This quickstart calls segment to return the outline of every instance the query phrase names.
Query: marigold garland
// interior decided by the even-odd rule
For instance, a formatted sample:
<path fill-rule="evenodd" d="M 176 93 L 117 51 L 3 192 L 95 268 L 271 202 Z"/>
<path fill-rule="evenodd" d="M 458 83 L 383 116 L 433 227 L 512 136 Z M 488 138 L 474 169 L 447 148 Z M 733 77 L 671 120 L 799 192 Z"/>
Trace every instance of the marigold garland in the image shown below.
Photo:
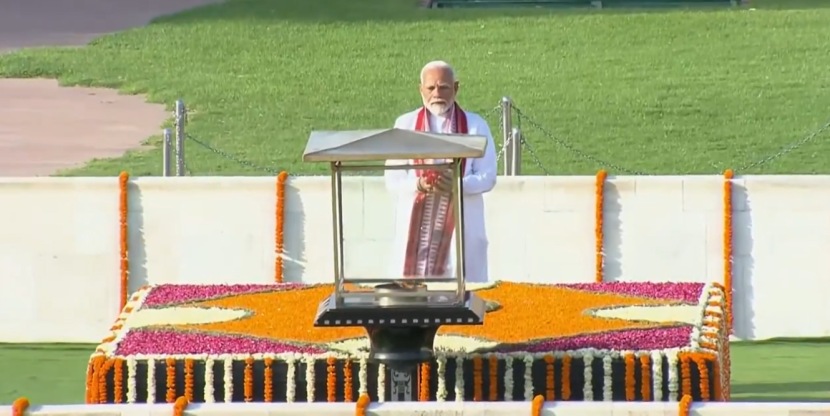
<path fill-rule="evenodd" d="M 176 399 L 176 381 L 175 377 L 176 373 L 176 363 L 175 359 L 171 358 L 166 358 L 166 403 L 174 403 Z"/>
<path fill-rule="evenodd" d="M 474 401 L 483 401 L 483 382 L 482 377 L 483 367 L 483 363 L 482 359 L 480 355 L 476 354 L 473 358 L 473 367 Z"/>
<path fill-rule="evenodd" d="M 603 229 L 604 189 L 607 173 L 605 170 L 599 170 L 596 175 L 595 192 L 595 242 L 596 270 L 595 281 L 599 283 L 603 282 L 604 272 L 604 233 Z"/>
<path fill-rule="evenodd" d="M 30 403 L 28 399 L 24 397 L 17 398 L 12 404 L 12 416 L 23 416 L 27 410 L 30 405 Z"/>
<path fill-rule="evenodd" d="M 192 402 L 194 398 L 194 360 L 189 358 L 185 360 L 184 368 L 185 372 L 185 381 L 184 397 L 188 402 Z"/>
<path fill-rule="evenodd" d="M 710 382 L 709 378 L 709 374 L 706 360 L 699 356 L 691 356 L 696 365 L 698 370 L 700 379 L 699 384 L 701 395 L 701 401 L 710 401 L 710 391 L 709 386 Z"/>
<path fill-rule="evenodd" d="M 122 390 L 123 384 L 123 359 L 117 357 L 114 361 L 114 370 L 113 389 L 114 395 L 113 399 L 115 404 L 119 404 L 123 402 L 123 394 Z"/>
<path fill-rule="evenodd" d="M 651 363 L 650 356 L 646 354 L 642 354 L 640 357 L 641 379 L 641 393 L 643 401 L 651 401 L 651 391 L 650 387 L 651 383 Z"/>
<path fill-rule="evenodd" d="M 543 407 L 545 401 L 543 395 L 538 395 L 533 398 L 532 402 L 531 411 L 531 416 L 541 416 Z"/>
<path fill-rule="evenodd" d="M 689 416 L 692 402 L 692 397 L 689 395 L 684 395 L 681 399 L 678 404 L 678 416 Z"/>
<path fill-rule="evenodd" d="M 331 356 L 327 358 L 327 402 L 336 402 L 336 359 Z"/>
<path fill-rule="evenodd" d="M 357 401 L 355 408 L 355 416 L 366 416 L 366 412 L 368 407 L 371 402 L 371 400 L 368 394 L 365 393 L 360 395 Z"/>
<path fill-rule="evenodd" d="M 183 416 L 186 409 L 189 404 L 190 400 L 183 396 L 179 396 L 175 401 L 173 408 L 173 416 Z"/>
<path fill-rule="evenodd" d="M 350 359 L 346 359 L 343 365 L 344 387 L 344 402 L 353 402 L 353 382 L 352 363 Z"/>
<path fill-rule="evenodd" d="M 284 170 L 277 176 L 276 191 L 277 196 L 276 201 L 275 213 L 276 217 L 275 244 L 275 282 L 281 283 L 285 280 L 283 275 L 284 271 L 283 263 L 284 245 L 285 206 L 285 186 L 288 175 Z"/>
<path fill-rule="evenodd" d="M 731 169 L 724 172 L 724 187 L 723 196 L 724 222 L 723 227 L 724 233 L 723 237 L 724 277 L 724 286 L 726 302 L 726 311 L 728 315 L 727 323 L 728 325 L 727 329 L 729 334 L 732 334 L 732 330 L 733 324 L 732 320 L 733 282 L 733 231 L 732 180 L 735 174 Z"/>
<path fill-rule="evenodd" d="M 489 401 L 498 401 L 498 368 L 499 364 L 498 357 L 494 354 L 489 355 L 488 371 L 489 369 Z"/>
<path fill-rule="evenodd" d="M 634 401 L 636 393 L 635 361 L 635 357 L 633 353 L 627 353 L 624 358 L 625 366 L 625 395 L 626 401 Z"/>
<path fill-rule="evenodd" d="M 128 188 L 129 174 L 126 172 L 121 172 L 119 176 L 119 211 L 120 257 L 120 295 L 119 314 L 126 305 L 128 297 L 129 269 L 128 248 Z"/>
<path fill-rule="evenodd" d="M 419 401 L 429 401 L 430 397 L 430 365 L 429 361 L 424 363 L 420 364 L 419 389 Z"/>
<path fill-rule="evenodd" d="M 98 389 L 97 391 L 98 403 L 106 403 L 107 399 L 107 375 L 109 371 L 113 365 L 113 360 L 106 360 L 101 366 L 98 375 Z"/>
<path fill-rule="evenodd" d="M 264 360 L 265 367 L 264 382 L 264 398 L 265 402 L 273 402 L 273 372 L 272 368 L 273 364 L 273 359 L 269 357 Z"/>
<path fill-rule="evenodd" d="M 681 390 L 683 395 L 692 395 L 691 375 L 690 362 L 690 357 L 687 353 L 680 356 L 682 382 L 681 383 Z"/>
<path fill-rule="evenodd" d="M 248 356 L 245 360 L 245 366 L 243 374 L 243 384 L 244 402 L 253 402 L 253 367 L 254 361 L 253 357 Z"/>
<path fill-rule="evenodd" d="M 93 403 L 91 399 L 93 391 L 93 375 L 95 371 L 96 367 L 95 366 L 96 360 L 94 359 L 88 363 L 87 370 L 86 378 L 85 395 L 85 404 L 91 404 Z"/>
<path fill-rule="evenodd" d="M 571 385 L 570 387 L 571 367 L 572 357 L 569 355 L 564 355 L 562 359 L 562 396 L 562 400 L 569 400 L 571 397 Z"/>
<path fill-rule="evenodd" d="M 555 398 L 555 386 L 554 363 L 554 357 L 548 353 L 544 358 L 546 365 L 546 386 L 545 384 L 546 391 L 545 396 L 545 400 L 549 401 L 553 401 Z"/>

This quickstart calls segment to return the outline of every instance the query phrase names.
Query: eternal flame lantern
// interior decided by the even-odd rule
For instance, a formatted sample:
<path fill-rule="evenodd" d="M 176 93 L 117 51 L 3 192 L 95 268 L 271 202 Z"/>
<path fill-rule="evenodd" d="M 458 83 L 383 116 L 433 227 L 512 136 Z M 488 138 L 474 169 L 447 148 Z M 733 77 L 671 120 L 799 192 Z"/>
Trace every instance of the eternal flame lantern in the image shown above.
<path fill-rule="evenodd" d="M 474 293 L 465 289 L 463 193 L 463 159 L 468 158 L 481 158 L 484 154 L 488 139 L 482 136 L 454 134 L 440 134 L 399 129 L 358 131 L 314 131 L 310 136 L 303 157 L 304 162 L 328 162 L 331 166 L 334 272 L 335 292 L 320 303 L 314 322 L 317 327 L 361 326 L 366 329 L 370 342 L 369 360 L 385 364 L 396 373 L 410 372 L 419 364 L 433 358 L 433 342 L 437 331 L 441 325 L 482 325 L 486 310 L 485 302 Z M 438 174 L 451 170 L 453 215 L 455 219 L 454 237 L 455 277 L 438 276 L 434 277 L 368 276 L 348 279 L 344 274 L 344 260 L 342 171 L 382 171 L 391 169 L 411 169 L 430 170 Z M 436 160 L 440 163 L 412 165 L 413 160 Z M 390 165 L 377 163 L 390 160 L 409 161 L 405 164 Z M 444 285 L 443 290 L 432 290 L 430 284 Z"/>

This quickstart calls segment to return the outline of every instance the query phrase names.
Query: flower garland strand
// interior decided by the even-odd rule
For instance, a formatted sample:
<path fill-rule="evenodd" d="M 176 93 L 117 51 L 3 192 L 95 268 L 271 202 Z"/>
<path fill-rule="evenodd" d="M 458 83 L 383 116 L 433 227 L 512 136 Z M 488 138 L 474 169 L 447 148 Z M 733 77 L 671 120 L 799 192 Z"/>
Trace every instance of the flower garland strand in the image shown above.
<path fill-rule="evenodd" d="M 120 247 L 120 298 L 119 315 L 127 304 L 128 294 L 129 272 L 128 245 L 128 188 L 129 174 L 126 172 L 121 172 L 119 176 L 119 213 Z"/>
<path fill-rule="evenodd" d="M 184 398 L 189 402 L 193 401 L 194 397 L 194 360 L 189 358 L 185 360 L 185 377 L 184 381 L 185 385 L 184 394 Z"/>
<path fill-rule="evenodd" d="M 425 362 L 420 365 L 419 390 L 419 401 L 429 401 L 430 397 L 430 362 Z"/>
<path fill-rule="evenodd" d="M 636 388 L 635 365 L 635 357 L 633 353 L 627 353 L 624 358 L 625 364 L 625 395 L 626 401 L 634 401 L 636 398 Z"/>
<path fill-rule="evenodd" d="M 123 368 L 124 360 L 120 358 L 116 358 L 114 361 L 114 372 L 113 385 L 114 395 L 113 400 L 115 404 L 119 404 L 123 403 L 123 395 L 122 391 L 123 383 Z"/>
<path fill-rule="evenodd" d="M 533 398 L 532 402 L 531 411 L 531 416 L 541 416 L 545 400 L 543 395 L 538 395 Z"/>
<path fill-rule="evenodd" d="M 173 416 L 184 416 L 184 413 L 190 401 L 184 396 L 179 396 L 175 401 L 173 408 Z"/>
<path fill-rule="evenodd" d="M 562 384 L 562 394 L 561 396 L 562 400 L 570 400 L 572 392 L 571 391 L 570 379 L 571 375 L 571 368 L 572 356 L 565 354 L 562 360 Z"/>
<path fill-rule="evenodd" d="M 604 273 L 604 257 L 603 253 L 604 239 L 603 223 L 604 195 L 604 189 L 607 173 L 605 170 L 599 170 L 596 175 L 595 192 L 595 244 L 596 270 L 595 281 L 602 284 Z"/>
<path fill-rule="evenodd" d="M 330 355 L 327 359 L 327 379 L 326 383 L 327 389 L 327 402 L 336 402 L 336 358 Z"/>
<path fill-rule="evenodd" d="M 483 364 L 482 358 L 480 355 L 476 354 L 473 359 L 473 372 L 474 394 L 474 401 L 483 401 L 483 390 L 482 386 L 483 382 L 482 380 Z"/>
<path fill-rule="evenodd" d="M 555 386 L 554 363 L 554 357 L 548 353 L 544 358 L 546 365 L 546 387 L 545 400 L 549 401 L 553 401 L 555 398 Z"/>
<path fill-rule="evenodd" d="M 692 402 L 692 397 L 689 395 L 684 395 L 678 404 L 678 416 L 689 416 Z"/>
<path fill-rule="evenodd" d="M 24 397 L 20 397 L 13 402 L 12 407 L 12 416 L 23 416 L 27 410 L 30 405 L 30 403 L 28 399 Z"/>
<path fill-rule="evenodd" d="M 640 361 L 642 381 L 641 386 L 641 395 L 643 401 L 651 401 L 651 389 L 650 391 L 651 381 L 650 356 L 647 354 L 642 354 L 639 359 Z"/>
<path fill-rule="evenodd" d="M 353 402 L 353 380 L 352 363 L 351 359 L 347 358 L 344 362 L 343 366 L 344 388 L 344 402 Z"/>
<path fill-rule="evenodd" d="M 357 401 L 355 408 L 355 416 L 366 416 L 368 406 L 372 402 L 368 394 L 365 393 L 360 395 L 359 399 Z"/>
<path fill-rule="evenodd" d="M 724 282 L 726 302 L 726 309 L 728 316 L 727 324 L 728 332 L 731 335 L 733 323 L 732 319 L 733 281 L 733 221 L 732 190 L 732 180 L 734 177 L 734 173 L 731 169 L 724 172 L 724 187 L 723 196 L 724 222 L 723 226 L 724 232 L 723 238 L 724 276 Z"/>
<path fill-rule="evenodd" d="M 709 373 L 706 360 L 702 357 L 698 355 L 694 355 L 692 358 L 696 365 L 699 373 L 699 384 L 701 395 L 701 401 L 710 401 L 710 391 L 709 386 L 710 384 Z"/>
<path fill-rule="evenodd" d="M 176 366 L 176 361 L 172 358 L 168 358 L 166 361 L 166 402 L 170 403 L 174 403 L 176 399 Z"/>
<path fill-rule="evenodd" d="M 281 283 L 284 281 L 284 269 L 283 265 L 284 243 L 285 207 L 285 186 L 288 175 L 284 170 L 277 176 L 276 191 L 276 204 L 275 211 L 276 219 L 275 242 L 275 283 Z"/>
<path fill-rule="evenodd" d="M 253 367 L 254 361 L 253 357 L 250 356 L 245 359 L 245 366 L 243 374 L 243 387 L 244 401 L 248 403 L 253 401 Z"/>
<path fill-rule="evenodd" d="M 264 402 L 273 402 L 273 372 L 272 368 L 273 364 L 273 359 L 267 356 L 264 361 L 265 368 L 264 373 Z"/>
<path fill-rule="evenodd" d="M 490 354 L 489 359 L 488 365 L 489 375 L 489 401 L 497 401 L 498 397 L 498 368 L 499 364 L 498 357 L 494 354 Z"/>

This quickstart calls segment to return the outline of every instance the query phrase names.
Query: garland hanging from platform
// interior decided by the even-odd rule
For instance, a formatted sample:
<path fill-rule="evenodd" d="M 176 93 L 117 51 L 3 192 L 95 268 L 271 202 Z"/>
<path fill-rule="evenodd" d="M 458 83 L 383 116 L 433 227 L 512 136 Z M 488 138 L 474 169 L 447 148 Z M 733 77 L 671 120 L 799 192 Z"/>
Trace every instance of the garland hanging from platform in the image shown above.
<path fill-rule="evenodd" d="M 731 336 L 733 328 L 733 267 L 733 218 L 732 195 L 732 180 L 735 174 L 731 169 L 724 172 L 723 212 L 724 222 L 723 226 L 724 232 L 723 238 L 724 260 L 724 282 L 726 302 L 727 324 L 728 332 Z"/>
<path fill-rule="evenodd" d="M 282 283 L 284 279 L 284 266 L 283 262 L 284 246 L 285 207 L 285 189 L 288 173 L 284 171 L 277 176 L 276 189 L 276 202 L 275 213 L 276 217 L 275 228 L 275 282 Z"/>
<path fill-rule="evenodd" d="M 678 404 L 678 416 L 689 416 L 692 402 L 692 397 L 689 395 L 684 395 Z"/>
<path fill-rule="evenodd" d="M 28 399 L 24 397 L 20 397 L 13 402 L 12 407 L 12 416 L 23 416 L 29 407 L 30 403 Z"/>
<path fill-rule="evenodd" d="M 603 225 L 604 193 L 604 189 L 607 173 L 605 170 L 599 170 L 596 175 L 595 190 L 595 242 L 596 270 L 595 281 L 602 284 L 604 273 L 604 257 L 603 253 L 604 237 Z"/>
<path fill-rule="evenodd" d="M 119 176 L 119 223 L 120 245 L 120 292 L 119 315 L 126 305 L 128 296 L 129 272 L 128 247 L 128 188 L 129 174 L 126 172 L 121 172 Z"/>
<path fill-rule="evenodd" d="M 532 402 L 531 411 L 531 416 L 542 416 L 542 410 L 544 405 L 545 399 L 542 395 L 538 395 L 533 398 Z"/>
<path fill-rule="evenodd" d="M 355 409 L 355 416 L 365 416 L 368 407 L 371 402 L 369 395 L 363 392 L 360 396 L 356 404 Z"/>
<path fill-rule="evenodd" d="M 175 401 L 173 409 L 173 416 L 184 416 L 186 410 L 189 403 L 189 401 L 186 397 L 180 396 Z"/>

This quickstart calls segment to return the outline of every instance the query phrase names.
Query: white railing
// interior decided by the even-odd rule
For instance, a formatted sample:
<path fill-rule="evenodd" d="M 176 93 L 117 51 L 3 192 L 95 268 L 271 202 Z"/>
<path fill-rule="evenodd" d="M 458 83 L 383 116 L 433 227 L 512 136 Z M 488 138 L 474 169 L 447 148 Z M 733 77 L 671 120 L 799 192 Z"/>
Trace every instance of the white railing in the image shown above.
<path fill-rule="evenodd" d="M 532 403 L 528 402 L 401 402 L 397 403 L 370 404 L 364 413 L 368 416 L 515 416 L 530 415 Z M 307 403 L 303 404 L 249 403 L 225 403 L 221 404 L 191 404 L 185 411 L 186 416 L 232 416 L 236 415 L 255 416 L 307 416 L 314 415 L 337 416 L 356 416 L 356 407 L 355 403 Z M 563 403 L 545 403 L 540 416 L 619 416 L 623 415 L 654 416 L 679 415 L 679 404 L 675 402 L 561 402 Z M 689 416 L 740 416 L 744 415 L 761 416 L 830 415 L 830 403 L 775 403 L 720 402 L 716 403 L 693 403 Z M 173 404 L 154 404 L 150 405 L 55 405 L 30 407 L 25 414 L 29 416 L 67 416 L 76 415 L 99 416 L 168 416 L 173 414 Z M 0 407 L 0 416 L 12 416 L 11 406 Z"/>

